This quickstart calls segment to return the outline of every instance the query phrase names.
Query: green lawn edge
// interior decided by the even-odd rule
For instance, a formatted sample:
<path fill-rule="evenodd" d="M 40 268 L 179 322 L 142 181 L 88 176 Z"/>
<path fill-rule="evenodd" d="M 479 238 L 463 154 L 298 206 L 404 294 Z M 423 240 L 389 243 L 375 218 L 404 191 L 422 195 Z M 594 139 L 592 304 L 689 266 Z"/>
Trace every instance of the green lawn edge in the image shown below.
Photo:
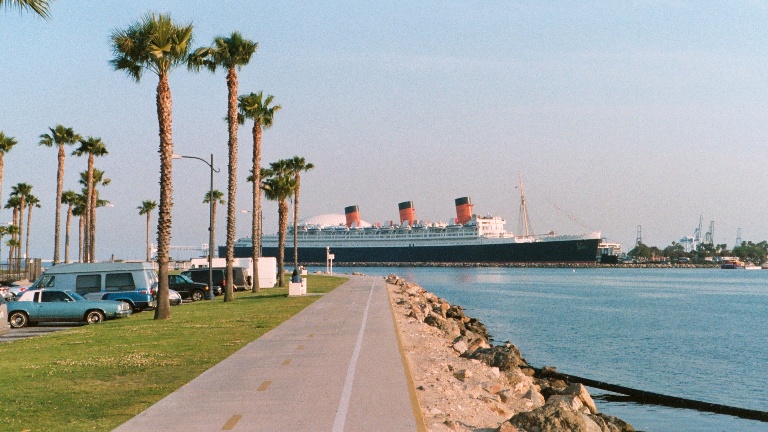
<path fill-rule="evenodd" d="M 128 420 L 316 301 L 320 296 L 287 297 L 287 288 L 268 288 L 258 293 L 244 292 L 236 293 L 234 301 L 225 303 L 220 296 L 216 300 L 182 304 L 172 308 L 172 318 L 168 320 L 154 320 L 152 310 L 98 325 L 82 326 L 22 340 L 0 343 L 0 392 L 3 396 L 0 406 L 0 431 L 58 431 L 111 430 Z M 348 278 L 337 276 L 307 275 L 308 292 L 319 294 L 329 292 L 344 283 Z"/>

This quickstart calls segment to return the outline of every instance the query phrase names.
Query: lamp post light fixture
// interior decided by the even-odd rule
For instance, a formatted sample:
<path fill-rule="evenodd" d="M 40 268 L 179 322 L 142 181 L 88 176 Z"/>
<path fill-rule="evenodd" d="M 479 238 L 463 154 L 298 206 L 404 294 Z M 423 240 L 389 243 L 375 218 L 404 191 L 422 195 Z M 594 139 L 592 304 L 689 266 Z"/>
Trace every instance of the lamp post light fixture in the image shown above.
<path fill-rule="evenodd" d="M 209 239 L 208 262 L 208 291 L 207 295 L 209 300 L 214 300 L 215 298 L 213 282 L 212 260 L 214 251 L 213 238 L 213 213 L 214 209 L 213 188 L 213 173 L 221 170 L 214 168 L 214 163 L 213 154 L 210 155 L 210 162 L 199 157 L 173 154 L 171 159 L 183 159 L 181 158 L 195 159 L 199 160 L 209 166 L 210 170 L 209 204 Z"/>

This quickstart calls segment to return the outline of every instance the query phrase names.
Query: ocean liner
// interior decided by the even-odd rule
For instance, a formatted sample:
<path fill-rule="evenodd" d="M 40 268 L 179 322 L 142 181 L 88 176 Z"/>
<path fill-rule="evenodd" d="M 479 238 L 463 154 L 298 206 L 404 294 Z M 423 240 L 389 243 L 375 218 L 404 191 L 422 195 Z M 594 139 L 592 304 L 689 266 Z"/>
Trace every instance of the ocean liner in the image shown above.
<path fill-rule="evenodd" d="M 416 219 L 412 200 L 399 203 L 400 224 L 370 224 L 361 220 L 359 209 L 357 205 L 345 207 L 345 215 L 335 220 L 328 216 L 308 219 L 298 226 L 298 257 L 300 263 L 325 263 L 328 255 L 333 254 L 335 264 L 393 263 L 414 264 L 472 263 L 596 263 L 598 245 L 602 239 L 599 232 L 580 235 L 558 235 L 552 232 L 543 235 L 515 234 L 505 230 L 505 219 L 492 215 L 481 216 L 474 213 L 469 196 L 455 199 L 456 217 L 449 223 L 426 223 Z M 262 236 L 262 256 L 278 256 L 278 235 Z M 248 237 L 237 240 L 234 246 L 235 257 L 250 257 L 252 253 L 252 240 Z M 285 262 L 293 262 L 293 230 L 290 226 L 285 243 Z M 527 220 L 524 197 L 521 192 L 522 203 L 521 212 L 527 230 Z M 219 256 L 225 256 L 225 247 L 219 247 Z"/>

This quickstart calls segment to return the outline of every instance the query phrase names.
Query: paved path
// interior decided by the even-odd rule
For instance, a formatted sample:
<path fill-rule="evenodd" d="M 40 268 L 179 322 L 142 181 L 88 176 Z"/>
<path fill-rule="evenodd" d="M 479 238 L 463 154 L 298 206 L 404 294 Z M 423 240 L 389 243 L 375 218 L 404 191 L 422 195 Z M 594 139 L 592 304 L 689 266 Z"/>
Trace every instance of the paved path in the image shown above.
<path fill-rule="evenodd" d="M 116 429 L 121 432 L 138 431 L 334 431 L 414 431 L 423 424 L 417 403 L 411 396 L 406 370 L 401 356 L 385 283 L 381 278 L 352 276 L 348 282 L 318 300 L 292 318 L 242 349 Z"/>

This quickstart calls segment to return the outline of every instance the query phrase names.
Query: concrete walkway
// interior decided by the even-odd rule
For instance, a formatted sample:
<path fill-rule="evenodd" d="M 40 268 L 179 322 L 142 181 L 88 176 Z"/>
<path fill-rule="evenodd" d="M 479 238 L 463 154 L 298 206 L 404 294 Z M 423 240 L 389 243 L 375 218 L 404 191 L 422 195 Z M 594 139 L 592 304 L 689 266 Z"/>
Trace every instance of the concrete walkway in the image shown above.
<path fill-rule="evenodd" d="M 284 323 L 242 349 L 116 429 L 121 432 L 146 431 L 409 431 L 423 430 L 423 423 L 417 402 L 409 389 L 409 378 L 400 351 L 385 282 L 382 278 L 352 276 L 349 281 L 317 301 Z"/>

